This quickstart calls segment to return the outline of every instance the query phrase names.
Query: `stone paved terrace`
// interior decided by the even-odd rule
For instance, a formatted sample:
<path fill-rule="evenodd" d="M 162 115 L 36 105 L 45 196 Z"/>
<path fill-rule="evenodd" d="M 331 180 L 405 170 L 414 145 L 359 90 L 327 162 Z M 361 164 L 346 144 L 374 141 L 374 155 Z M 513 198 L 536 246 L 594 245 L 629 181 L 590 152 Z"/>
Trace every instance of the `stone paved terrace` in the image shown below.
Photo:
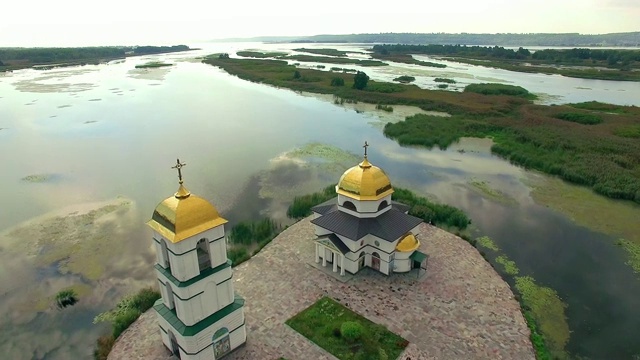
<path fill-rule="evenodd" d="M 288 228 L 253 258 L 234 269 L 235 290 L 246 299 L 247 344 L 225 357 L 230 360 L 249 359 L 277 359 L 282 356 L 289 360 L 331 359 L 335 358 L 287 326 L 285 321 L 310 305 L 324 295 L 328 295 L 348 307 L 409 340 L 410 344 L 399 358 L 405 360 L 428 359 L 535 359 L 526 323 L 509 287 L 471 245 L 450 233 L 423 223 L 420 230 L 421 251 L 429 254 L 427 274 L 416 280 L 416 274 L 395 274 L 388 277 L 366 268 L 345 284 L 308 264 L 314 261 L 313 226 L 307 218 Z M 154 314 L 150 310 L 119 337 L 108 360 L 171 359 L 170 353 L 162 344 Z"/>

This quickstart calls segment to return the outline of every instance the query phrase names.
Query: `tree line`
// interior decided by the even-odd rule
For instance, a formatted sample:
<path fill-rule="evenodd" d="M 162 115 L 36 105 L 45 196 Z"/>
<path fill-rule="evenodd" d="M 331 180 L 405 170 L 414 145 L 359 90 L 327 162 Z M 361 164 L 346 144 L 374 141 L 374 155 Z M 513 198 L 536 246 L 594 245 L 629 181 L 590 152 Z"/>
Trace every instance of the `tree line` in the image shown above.
<path fill-rule="evenodd" d="M 548 62 L 565 63 L 578 63 L 586 61 L 607 61 L 609 65 L 614 65 L 621 62 L 624 65 L 628 65 L 634 62 L 640 62 L 640 51 L 636 50 L 594 49 L 583 48 L 565 49 L 546 49 L 533 52 L 522 47 L 515 49 L 509 49 L 499 46 L 488 47 L 484 46 L 450 45 L 439 45 L 435 44 L 427 45 L 397 44 L 394 45 L 388 44 L 382 45 L 373 45 L 373 51 L 380 54 L 401 53 L 453 56 L 460 56 L 476 58 L 493 59 L 524 60 L 536 60 Z"/>
<path fill-rule="evenodd" d="M 50 63 L 70 61 L 79 61 L 93 59 L 102 59 L 121 58 L 130 55 L 142 55 L 166 53 L 190 50 L 189 46 L 183 45 L 176 45 L 174 46 L 141 46 L 119 47 L 87 47 L 65 48 L 60 47 L 44 48 L 0 48 L 0 63 L 7 63 L 11 61 L 27 61 L 31 63 Z"/>

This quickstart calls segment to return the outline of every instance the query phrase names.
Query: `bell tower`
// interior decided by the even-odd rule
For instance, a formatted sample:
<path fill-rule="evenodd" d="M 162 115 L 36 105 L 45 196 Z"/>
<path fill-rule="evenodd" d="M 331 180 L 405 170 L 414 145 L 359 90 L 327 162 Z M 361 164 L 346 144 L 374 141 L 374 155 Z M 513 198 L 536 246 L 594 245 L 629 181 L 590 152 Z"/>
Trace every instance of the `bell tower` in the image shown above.
<path fill-rule="evenodd" d="M 231 264 L 227 257 L 226 240 L 224 225 L 227 221 L 220 216 L 216 208 L 206 200 L 190 193 L 183 184 L 182 169 L 185 165 L 178 160 L 173 168 L 178 171 L 179 187 L 176 193 L 159 204 L 147 224 L 153 231 L 153 240 L 156 250 L 156 260 L 155 269 L 162 298 L 153 305 L 157 315 L 163 342 L 172 353 L 181 359 L 219 359 L 246 342 L 246 331 L 243 307 L 244 299 L 234 293 Z"/>

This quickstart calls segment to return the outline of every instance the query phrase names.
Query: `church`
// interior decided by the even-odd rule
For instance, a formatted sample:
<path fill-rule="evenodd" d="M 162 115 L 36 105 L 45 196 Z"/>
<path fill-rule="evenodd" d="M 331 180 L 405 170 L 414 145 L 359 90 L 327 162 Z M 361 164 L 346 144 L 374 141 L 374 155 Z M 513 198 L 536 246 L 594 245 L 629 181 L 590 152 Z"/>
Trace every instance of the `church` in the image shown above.
<path fill-rule="evenodd" d="M 333 272 L 339 272 L 342 276 L 347 272 L 354 274 L 367 266 L 384 274 L 408 272 L 414 268 L 420 268 L 427 255 L 419 251 L 420 243 L 416 237 L 418 228 L 423 219 L 408 215 L 409 206 L 390 200 L 394 190 L 388 177 L 382 169 L 369 163 L 366 150 L 369 145 L 365 142 L 364 158 L 362 162 L 344 172 L 336 186 L 337 197 L 313 208 L 313 218 L 312 222 L 315 226 L 315 262 L 326 266 L 331 265 Z"/>
<path fill-rule="evenodd" d="M 190 193 L 183 184 L 181 168 L 185 165 L 178 160 L 173 168 L 178 170 L 179 187 L 176 193 L 163 201 L 155 208 L 151 219 L 147 224 L 152 230 L 156 253 L 155 269 L 161 296 L 153 307 L 157 315 L 162 340 L 165 346 L 176 356 L 181 359 L 219 359 L 246 342 L 246 334 L 244 310 L 244 300 L 234 292 L 231 263 L 227 256 L 227 243 L 224 226 L 227 221 L 221 217 L 215 207 L 207 201 Z"/>

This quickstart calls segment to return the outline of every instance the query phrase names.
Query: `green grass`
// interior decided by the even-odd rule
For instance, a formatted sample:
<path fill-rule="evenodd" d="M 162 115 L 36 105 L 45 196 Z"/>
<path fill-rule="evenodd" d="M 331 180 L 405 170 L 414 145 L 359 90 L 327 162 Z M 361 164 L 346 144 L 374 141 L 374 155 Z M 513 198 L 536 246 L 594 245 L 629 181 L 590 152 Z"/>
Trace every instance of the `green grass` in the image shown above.
<path fill-rule="evenodd" d="M 306 195 L 294 197 L 293 202 L 289 206 L 287 212 L 288 217 L 296 219 L 302 219 L 312 214 L 311 208 L 319 204 L 329 200 L 338 195 L 335 192 L 335 185 L 330 185 L 323 189 L 322 191 Z"/>
<path fill-rule="evenodd" d="M 500 249 L 499 248 L 491 238 L 487 236 L 481 236 L 483 237 L 478 237 L 476 240 L 476 244 L 482 246 L 482 247 L 490 249 L 494 251 L 499 251 Z"/>
<path fill-rule="evenodd" d="M 492 187 L 489 182 L 473 178 L 468 182 L 471 187 L 485 197 L 500 203 L 507 205 L 516 205 L 517 201 L 508 195 L 501 191 Z"/>
<path fill-rule="evenodd" d="M 525 89 L 519 86 L 495 83 L 484 83 L 480 84 L 470 84 L 465 87 L 464 92 L 473 92 L 482 94 L 487 95 L 503 95 L 516 96 L 525 98 L 530 99 L 534 99 L 537 97 L 530 93 Z"/>
<path fill-rule="evenodd" d="M 402 76 L 400 76 L 393 79 L 393 81 L 395 81 L 403 83 L 409 83 L 415 81 L 416 78 L 412 76 L 408 76 L 404 75 Z"/>
<path fill-rule="evenodd" d="M 236 55 L 243 57 L 264 58 L 272 58 L 282 56 L 286 56 L 287 54 L 288 53 L 280 52 L 269 52 L 247 51 L 239 51 L 235 53 L 238 54 Z"/>
<path fill-rule="evenodd" d="M 616 244 L 624 249 L 627 254 L 628 260 L 624 263 L 632 267 L 635 273 L 640 273 L 640 244 L 635 243 L 624 239 L 619 239 Z"/>
<path fill-rule="evenodd" d="M 530 73 L 556 74 L 568 77 L 605 80 L 624 81 L 640 81 L 640 71 L 625 71 L 610 69 L 612 70 L 590 69 L 562 68 L 547 66 L 528 66 L 516 61 L 484 60 L 480 60 L 468 58 L 456 57 L 454 58 L 448 58 L 448 60 L 480 66 L 487 67 L 493 67 L 511 71 Z"/>
<path fill-rule="evenodd" d="M 448 67 L 445 64 L 441 64 L 427 61 L 423 61 L 415 59 L 412 55 L 408 54 L 399 54 L 395 53 L 386 55 L 378 53 L 371 54 L 371 56 L 376 59 L 404 63 L 418 65 L 429 67 L 444 68 Z"/>
<path fill-rule="evenodd" d="M 599 113 L 603 120 L 601 124 L 589 126 L 558 120 L 553 116 L 558 113 L 575 111 L 575 107 L 534 105 L 529 100 L 528 90 L 507 85 L 488 86 L 483 84 L 475 90 L 499 95 L 486 95 L 468 91 L 464 92 L 433 91 L 406 84 L 381 83 L 370 80 L 364 91 L 351 88 L 354 75 L 345 73 L 327 72 L 310 69 L 298 69 L 305 81 L 297 81 L 292 78 L 296 67 L 283 61 L 248 59 L 219 59 L 208 56 L 203 62 L 219 67 L 243 79 L 301 91 L 334 95 L 342 99 L 349 99 L 372 104 L 405 105 L 417 106 L 424 110 L 446 112 L 454 116 L 445 119 L 420 115 L 413 116 L 402 122 L 385 125 L 384 134 L 395 139 L 402 145 L 418 145 L 445 148 L 465 136 L 495 138 L 492 152 L 518 165 L 556 175 L 567 181 L 589 187 L 598 193 L 611 198 L 630 200 L 640 203 L 640 143 L 634 139 L 635 127 L 639 125 L 640 107 L 624 107 L 620 114 Z M 335 77 L 344 78 L 345 86 L 330 86 Z M 630 134 L 630 137 L 622 137 L 615 134 Z"/>
<path fill-rule="evenodd" d="M 93 323 L 106 322 L 112 323 L 112 334 L 101 336 L 97 341 L 96 348 L 94 351 L 94 358 L 99 360 L 106 359 L 115 341 L 140 315 L 148 310 L 161 296 L 159 292 L 150 287 L 144 288 L 134 294 L 126 296 L 120 300 L 112 310 L 97 315 L 94 319 Z"/>
<path fill-rule="evenodd" d="M 396 359 L 404 350 L 409 342 L 386 329 L 384 326 L 376 324 L 327 297 L 323 297 L 306 309 L 286 321 L 287 325 L 314 343 L 341 360 L 357 360 Z M 342 326 L 345 322 L 355 322 L 362 327 L 361 336 L 356 340 L 349 341 L 340 331 Z"/>
<path fill-rule="evenodd" d="M 148 68 L 157 68 L 164 67 L 173 66 L 173 64 L 160 62 L 156 61 L 152 61 L 144 64 L 137 65 L 134 67 L 139 69 Z"/>
<path fill-rule="evenodd" d="M 501 255 L 496 258 L 496 262 L 502 265 L 504 269 L 504 272 L 509 275 L 514 276 L 519 274 L 519 270 L 514 261 L 510 260 L 507 256 Z"/>
<path fill-rule="evenodd" d="M 386 125 L 384 129 L 385 135 L 397 140 L 401 145 L 419 145 L 444 149 L 462 137 L 493 137 L 492 152 L 505 158 L 518 165 L 539 170 L 552 175 L 557 175 L 566 181 L 590 187 L 598 193 L 607 197 L 630 200 L 640 203 L 640 143 L 632 139 L 619 138 L 612 134 L 617 129 L 638 121 L 634 116 L 602 115 L 605 120 L 603 124 L 588 126 L 568 122 L 564 126 L 556 123 L 562 123 L 555 119 L 554 112 L 561 112 L 564 107 L 525 106 L 519 113 L 500 117 L 472 118 L 465 116 L 454 116 L 447 118 L 440 118 L 424 115 L 409 116 L 405 121 Z"/>
<path fill-rule="evenodd" d="M 341 57 L 346 57 L 348 52 L 335 49 L 327 48 L 316 49 L 308 48 L 299 48 L 295 49 L 292 49 L 299 52 L 304 52 L 313 54 L 317 54 L 330 56 Z"/>
<path fill-rule="evenodd" d="M 612 132 L 617 136 L 625 138 L 631 138 L 636 139 L 640 138 L 640 124 L 636 125 L 632 125 L 623 127 L 619 127 Z"/>
<path fill-rule="evenodd" d="M 376 107 L 377 110 L 382 110 L 388 112 L 393 112 L 393 107 L 387 105 L 381 104 L 377 104 Z"/>
<path fill-rule="evenodd" d="M 565 311 L 567 305 L 561 300 L 553 289 L 536 284 L 535 280 L 528 276 L 522 276 L 520 277 L 515 277 L 515 286 L 521 297 L 525 318 L 530 315 L 531 319 L 526 319 L 530 327 L 535 326 L 536 332 L 543 336 L 539 339 L 534 339 L 532 331 L 532 342 L 540 359 L 566 358 L 564 349 L 570 337 L 570 332 L 568 324 L 566 320 Z M 544 345 L 548 348 L 549 352 L 546 352 Z"/>
<path fill-rule="evenodd" d="M 65 289 L 60 291 L 56 294 L 55 299 L 57 307 L 61 309 L 70 306 L 72 306 L 78 302 L 78 298 L 77 294 L 74 289 Z"/>
<path fill-rule="evenodd" d="M 557 118 L 563 120 L 581 124 L 586 125 L 593 125 L 598 124 L 604 122 L 600 116 L 594 114 L 582 113 L 567 112 L 565 113 L 558 113 L 553 116 Z"/>
<path fill-rule="evenodd" d="M 338 64 L 353 64 L 361 66 L 387 66 L 388 64 L 381 61 L 373 60 L 362 60 L 349 58 L 335 57 L 316 56 L 308 55 L 288 55 L 279 57 L 281 59 L 292 60 L 304 62 L 316 62 Z"/>
<path fill-rule="evenodd" d="M 455 80 L 447 78 L 435 78 L 434 80 L 435 82 L 451 84 L 455 84 L 456 82 Z"/>
<path fill-rule="evenodd" d="M 613 113 L 617 113 L 621 114 L 623 113 L 627 113 L 626 107 L 622 106 L 605 103 L 594 101 L 590 101 L 588 102 L 576 103 L 570 104 L 566 104 L 569 106 L 580 109 L 596 111 L 600 112 Z"/>

